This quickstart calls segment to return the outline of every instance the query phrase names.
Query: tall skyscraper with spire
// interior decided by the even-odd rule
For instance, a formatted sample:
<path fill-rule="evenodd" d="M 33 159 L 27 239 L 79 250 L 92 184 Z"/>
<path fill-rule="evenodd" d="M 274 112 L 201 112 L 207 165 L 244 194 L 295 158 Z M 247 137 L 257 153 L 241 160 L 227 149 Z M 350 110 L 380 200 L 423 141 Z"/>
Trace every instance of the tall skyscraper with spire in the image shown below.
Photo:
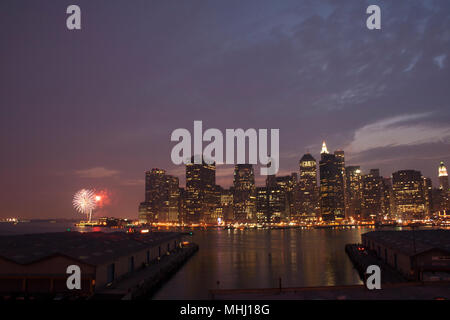
<path fill-rule="evenodd" d="M 438 170 L 439 187 L 438 194 L 438 215 L 443 217 L 447 217 L 450 210 L 450 198 L 449 181 L 447 169 L 443 162 L 441 160 Z"/>
<path fill-rule="evenodd" d="M 439 188 L 442 190 L 448 191 L 449 189 L 449 181 L 447 169 L 443 162 L 441 160 L 438 171 L 439 184 Z"/>
<path fill-rule="evenodd" d="M 325 221 L 332 221 L 336 219 L 341 219 L 345 218 L 345 203 L 344 186 L 345 184 L 344 173 L 345 164 L 343 151 L 337 151 L 333 154 L 329 153 L 325 142 L 322 143 L 321 158 L 319 163 L 320 181 L 320 203 L 322 219 Z"/>
<path fill-rule="evenodd" d="M 327 154 L 329 153 L 327 148 L 326 143 L 324 140 L 322 144 L 321 154 Z"/>

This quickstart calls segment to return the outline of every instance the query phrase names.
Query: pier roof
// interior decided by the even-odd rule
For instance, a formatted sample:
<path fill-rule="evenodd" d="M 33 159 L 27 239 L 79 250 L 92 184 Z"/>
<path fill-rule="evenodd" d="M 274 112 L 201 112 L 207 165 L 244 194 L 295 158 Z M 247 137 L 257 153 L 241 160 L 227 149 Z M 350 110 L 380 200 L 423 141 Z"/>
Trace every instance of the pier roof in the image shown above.
<path fill-rule="evenodd" d="M 182 234 L 174 232 L 154 232 L 146 234 L 129 234 L 122 232 L 107 233 L 99 232 L 88 232 L 84 233 L 76 232 L 60 232 L 56 233 L 48 233 L 5 236 L 0 236 L 0 257 L 19 264 L 29 264 L 56 255 L 62 255 L 93 265 L 98 265 L 132 253 L 156 246 L 165 241 L 177 238 Z"/>
<path fill-rule="evenodd" d="M 450 253 L 450 230 L 408 230 L 406 231 L 373 231 L 363 234 L 362 236 L 383 244 L 388 247 L 395 249 L 410 256 L 422 253 L 434 249 L 444 251 Z"/>

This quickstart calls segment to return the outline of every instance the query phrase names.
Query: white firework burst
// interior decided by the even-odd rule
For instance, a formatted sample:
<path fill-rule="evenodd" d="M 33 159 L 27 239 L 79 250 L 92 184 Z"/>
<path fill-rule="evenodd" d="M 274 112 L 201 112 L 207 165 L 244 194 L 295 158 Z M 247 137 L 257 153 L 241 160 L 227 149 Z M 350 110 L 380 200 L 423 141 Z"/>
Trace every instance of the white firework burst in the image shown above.
<path fill-rule="evenodd" d="M 74 196 L 73 201 L 73 205 L 75 209 L 79 212 L 84 214 L 89 215 L 89 220 L 92 213 L 92 210 L 94 210 L 96 206 L 96 199 L 95 195 L 93 191 L 88 189 L 82 189 L 77 192 Z"/>

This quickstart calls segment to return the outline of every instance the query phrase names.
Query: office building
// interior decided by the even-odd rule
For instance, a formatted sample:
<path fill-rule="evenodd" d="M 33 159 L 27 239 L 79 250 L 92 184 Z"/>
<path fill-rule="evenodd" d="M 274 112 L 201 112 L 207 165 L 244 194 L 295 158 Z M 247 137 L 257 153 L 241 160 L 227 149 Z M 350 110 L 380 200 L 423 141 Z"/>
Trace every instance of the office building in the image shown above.
<path fill-rule="evenodd" d="M 362 204 L 361 208 L 362 218 L 366 220 L 380 218 L 383 214 L 383 202 L 384 198 L 383 183 L 383 179 L 380 175 L 379 169 L 371 169 L 369 174 L 363 175 L 362 180 Z"/>
<path fill-rule="evenodd" d="M 209 164 L 203 161 L 202 163 L 198 164 L 194 163 L 194 157 L 192 157 L 191 162 L 192 163 L 186 164 L 186 223 L 208 223 L 212 221 L 215 209 L 217 205 L 217 199 L 215 187 L 215 176 L 216 169 L 215 164 Z"/>
<path fill-rule="evenodd" d="M 424 217 L 427 211 L 426 206 L 423 178 L 420 171 L 410 170 L 401 170 L 393 173 L 393 190 L 396 213 L 400 218 L 407 219 L 420 219 Z"/>
<path fill-rule="evenodd" d="M 234 218 L 236 222 L 252 222 L 256 221 L 256 191 L 254 173 L 253 166 L 250 164 L 236 164 L 234 172 L 234 193 L 233 198 L 234 214 Z"/>
<path fill-rule="evenodd" d="M 145 173 L 145 201 L 140 204 L 139 209 L 139 221 L 143 223 L 170 222 L 178 222 L 179 218 L 179 203 L 180 199 L 179 188 L 179 181 L 177 177 L 166 174 L 165 170 L 155 168 Z"/>
<path fill-rule="evenodd" d="M 443 162 L 440 163 L 438 170 L 439 189 L 435 191 L 435 211 L 439 218 L 448 219 L 450 218 L 450 198 L 449 181 L 447 169 Z"/>
<path fill-rule="evenodd" d="M 343 151 L 336 151 L 335 154 L 329 154 L 325 142 L 323 142 L 321 154 L 321 159 L 319 163 L 320 181 L 320 196 L 321 216 L 324 221 L 331 221 L 345 218 L 345 211 L 344 178 L 345 170 L 343 169 L 345 164 Z"/>
<path fill-rule="evenodd" d="M 311 218 L 315 218 L 319 212 L 319 191 L 317 183 L 317 162 L 311 154 L 307 153 L 299 160 L 299 175 L 297 191 L 296 208 L 295 220 L 299 220 Z"/>
<path fill-rule="evenodd" d="M 345 190 L 346 194 L 345 201 L 345 210 L 347 218 L 353 218 L 357 219 L 361 217 L 362 188 L 362 176 L 360 166 L 347 166 L 345 170 L 346 180 L 346 186 Z"/>

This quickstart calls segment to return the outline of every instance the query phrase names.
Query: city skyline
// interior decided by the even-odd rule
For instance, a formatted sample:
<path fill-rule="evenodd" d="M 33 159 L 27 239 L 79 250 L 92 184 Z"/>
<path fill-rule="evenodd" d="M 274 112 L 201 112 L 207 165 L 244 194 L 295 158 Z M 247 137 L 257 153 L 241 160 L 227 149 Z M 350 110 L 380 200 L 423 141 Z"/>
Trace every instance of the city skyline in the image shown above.
<path fill-rule="evenodd" d="M 414 167 L 407 167 L 403 166 L 399 163 L 391 168 L 395 168 L 390 171 L 384 166 L 382 160 L 377 166 L 377 163 L 363 165 L 359 163 L 355 163 L 351 161 L 348 164 L 348 153 L 343 148 L 333 148 L 333 150 L 340 151 L 344 151 L 346 159 L 345 167 L 351 166 L 359 167 L 362 174 L 369 174 L 372 169 L 378 169 L 383 176 L 392 177 L 392 173 L 401 170 L 417 170 L 422 172 L 424 176 L 429 177 L 432 181 L 434 187 L 439 185 L 439 166 L 443 163 L 446 167 L 449 162 L 441 160 L 433 161 L 433 163 L 423 162 L 422 166 Z M 303 156 L 309 154 L 315 158 L 318 166 L 318 159 L 320 159 L 322 152 L 323 143 L 326 143 L 328 149 L 328 143 L 324 140 L 315 148 L 317 152 L 309 152 L 309 147 L 306 152 L 298 154 L 297 163 L 290 169 L 286 168 L 281 165 L 279 170 L 276 176 L 284 176 L 289 175 L 294 172 L 298 172 L 298 168 L 299 162 Z M 216 177 L 222 182 L 217 184 L 224 187 L 229 187 L 233 185 L 233 176 L 235 165 L 220 164 L 216 164 Z M 173 175 L 180 179 L 180 186 L 185 187 L 185 165 L 179 165 L 171 169 L 165 169 L 173 166 L 169 162 L 167 167 L 163 167 L 167 172 L 168 174 Z M 255 181 L 257 186 L 265 185 L 267 176 L 258 174 L 258 170 L 255 173 Z M 260 165 L 252 165 L 255 169 L 260 167 Z M 432 173 L 429 176 L 423 173 L 426 172 Z M 152 169 L 150 167 L 144 170 L 144 172 Z M 430 166 L 434 166 L 430 170 Z M 424 170 L 419 168 L 427 168 Z M 379 168 L 385 168 L 384 170 Z"/>
<path fill-rule="evenodd" d="M 447 165 L 445 161 L 440 161 L 435 164 L 434 175 L 428 176 L 422 174 L 423 176 L 432 180 L 433 184 L 433 188 L 439 188 L 440 182 L 439 178 L 443 171 L 441 168 L 447 169 Z M 226 175 L 227 181 L 225 184 L 217 183 L 217 185 L 228 188 L 233 186 L 233 178 L 235 167 L 236 165 L 215 164 L 216 172 L 216 178 L 217 176 L 217 171 L 225 169 L 232 172 Z M 350 163 L 349 165 L 346 161 L 345 167 L 358 168 L 360 175 L 370 174 L 372 170 L 378 170 L 381 175 L 383 175 L 383 173 L 376 165 L 372 167 L 366 167 L 366 170 L 362 169 L 361 165 Z M 164 168 L 160 169 L 168 173 L 167 174 L 175 176 L 181 181 L 185 180 L 185 165 L 180 165 L 181 168 L 174 170 L 167 170 Z M 298 169 L 287 170 L 280 167 L 280 171 L 274 175 L 278 177 L 283 176 L 288 176 L 294 173 L 299 173 Z M 267 176 L 263 175 L 255 174 L 255 186 L 262 186 L 266 184 Z M 317 153 L 318 157 L 315 157 L 311 152 L 307 152 L 300 156 L 297 164 L 297 168 L 304 157 L 308 155 L 312 156 L 317 163 L 317 170 L 318 168 L 318 163 L 317 159 L 320 159 L 321 152 Z M 395 172 L 405 170 L 416 170 L 422 172 L 422 170 L 415 168 L 411 168 L 403 168 L 390 172 L 386 177 L 392 178 L 392 174 Z M 158 168 L 149 168 L 144 171 L 144 175 L 154 169 L 159 170 Z M 180 187 L 186 188 L 186 185 L 180 183 Z M 260 165 L 252 165 L 254 169 Z M 344 151 L 346 150 L 336 149 L 336 151 Z M 146 180 L 142 179 L 143 186 Z M 320 185 L 320 179 L 316 180 Z M 182 173 L 178 173 L 179 171 L 183 171 Z M 223 174 L 220 178 L 224 176 Z"/>
<path fill-rule="evenodd" d="M 319 162 L 309 153 L 303 155 L 299 161 L 299 170 L 285 175 L 265 175 L 265 186 L 259 186 L 255 183 L 254 164 L 235 164 L 234 170 L 233 186 L 226 190 L 216 182 L 216 163 L 192 162 L 195 157 L 202 159 L 200 155 L 192 157 L 191 162 L 185 165 L 185 172 L 187 183 L 185 188 L 179 185 L 179 179 L 167 174 L 164 169 L 156 168 L 146 172 L 145 193 L 145 201 L 140 203 L 138 219 L 140 223 L 158 223 L 205 224 L 214 225 L 222 223 L 316 223 L 322 221 L 326 223 L 364 221 L 368 222 L 420 220 L 433 218 L 446 218 L 449 207 L 449 184 L 446 166 L 442 161 L 437 168 L 439 185 L 433 187 L 431 179 L 417 170 L 405 169 L 396 171 L 387 177 L 380 174 L 380 169 L 374 168 L 365 173 L 361 171 L 360 166 L 346 165 L 345 152 L 341 150 L 329 151 L 323 140 Z M 170 211 L 174 213 L 170 217 L 166 214 Z"/>
<path fill-rule="evenodd" d="M 65 22 L 67 4 L 51 1 L 25 2 L 5 0 L 0 3 L 1 35 L 7 44 L 2 52 L 0 139 L 2 153 L 0 189 L 2 206 L 0 217 L 47 218 L 79 218 L 70 204 L 74 193 L 83 188 L 107 190 L 111 203 L 97 210 L 96 215 L 136 218 L 136 204 L 143 200 L 144 171 L 162 167 L 184 186 L 184 166 L 174 166 L 170 159 L 170 133 L 177 128 L 190 128 L 194 120 L 201 120 L 207 128 L 280 128 L 280 177 L 298 171 L 298 161 L 308 150 L 319 162 L 321 142 L 325 139 L 330 150 L 345 150 L 347 165 L 359 166 L 364 173 L 377 167 L 384 178 L 399 170 L 413 169 L 432 179 L 433 187 L 438 185 L 437 168 L 440 162 L 450 165 L 450 98 L 448 88 L 450 81 L 450 3 L 446 1 L 371 1 L 382 8 L 382 30 L 367 30 L 365 25 L 367 1 L 277 1 L 194 1 L 189 3 L 136 1 L 132 7 L 125 1 L 92 3 L 84 0 L 76 1 L 82 10 L 83 28 L 78 31 L 68 31 Z M 233 166 L 219 166 L 216 172 L 217 184 L 227 187 L 233 184 Z M 263 185 L 265 178 L 255 172 L 256 185 Z"/>

